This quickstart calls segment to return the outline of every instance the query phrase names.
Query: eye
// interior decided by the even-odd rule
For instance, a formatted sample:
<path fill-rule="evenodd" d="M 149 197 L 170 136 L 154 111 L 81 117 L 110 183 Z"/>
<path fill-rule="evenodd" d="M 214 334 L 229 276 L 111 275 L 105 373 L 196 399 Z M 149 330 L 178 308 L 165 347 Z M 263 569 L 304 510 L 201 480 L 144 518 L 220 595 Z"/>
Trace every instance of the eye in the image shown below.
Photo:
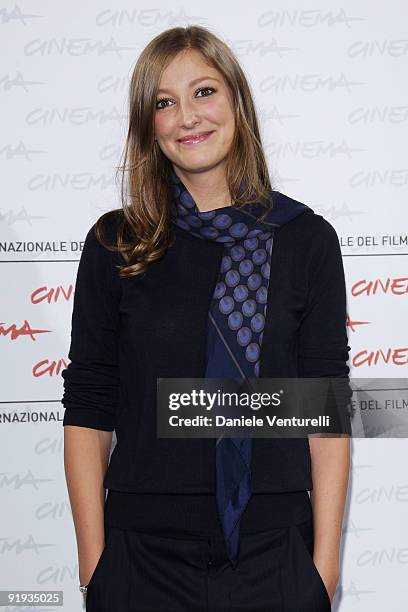
<path fill-rule="evenodd" d="M 204 88 L 200 88 L 195 92 L 197 93 L 202 91 L 206 91 L 215 92 L 215 89 L 211 87 L 206 87 Z M 203 97 L 208 97 L 207 95 Z M 200 97 L 202 97 L 201 95 Z"/>
<path fill-rule="evenodd" d="M 171 101 L 171 99 L 169 98 L 161 98 L 156 101 L 156 109 L 159 110 L 167 107 L 167 102 Z M 214 88 L 210 87 L 203 87 L 196 90 L 194 94 L 197 94 L 201 92 L 211 92 L 209 95 L 213 95 L 211 94 L 216 91 Z M 208 97 L 208 94 L 203 95 L 205 96 L 197 96 L 200 97 Z M 164 104 L 161 106 L 159 105 Z"/>
<path fill-rule="evenodd" d="M 159 110 L 166 107 L 167 105 L 167 104 L 164 106 L 159 106 L 159 104 L 161 104 L 165 102 L 169 101 L 169 98 L 161 98 L 156 101 L 156 109 Z"/>

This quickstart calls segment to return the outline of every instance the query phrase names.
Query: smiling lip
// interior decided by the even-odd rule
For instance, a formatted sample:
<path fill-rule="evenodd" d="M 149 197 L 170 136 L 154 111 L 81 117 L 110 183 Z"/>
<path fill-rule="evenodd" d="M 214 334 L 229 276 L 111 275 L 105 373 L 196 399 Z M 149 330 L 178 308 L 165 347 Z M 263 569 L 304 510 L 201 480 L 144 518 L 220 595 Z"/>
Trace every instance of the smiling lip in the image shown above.
<path fill-rule="evenodd" d="M 176 140 L 182 144 L 195 144 L 203 141 L 207 139 L 213 132 L 209 132 L 204 132 L 197 134 L 190 135 Z"/>

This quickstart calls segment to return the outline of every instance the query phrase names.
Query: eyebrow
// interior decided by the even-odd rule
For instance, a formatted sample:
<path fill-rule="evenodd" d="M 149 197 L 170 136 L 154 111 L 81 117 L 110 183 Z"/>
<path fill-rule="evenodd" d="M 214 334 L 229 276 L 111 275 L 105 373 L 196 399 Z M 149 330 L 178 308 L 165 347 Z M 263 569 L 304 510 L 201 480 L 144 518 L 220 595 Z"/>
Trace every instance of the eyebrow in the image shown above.
<path fill-rule="evenodd" d="M 219 82 L 221 82 L 217 78 L 209 76 L 203 76 L 205 77 L 200 77 L 196 79 L 195 79 L 189 83 L 189 86 L 193 86 L 198 83 L 204 80 L 213 80 Z M 171 93 L 170 90 L 166 89 L 159 89 L 157 93 L 159 94 L 162 93 Z"/>

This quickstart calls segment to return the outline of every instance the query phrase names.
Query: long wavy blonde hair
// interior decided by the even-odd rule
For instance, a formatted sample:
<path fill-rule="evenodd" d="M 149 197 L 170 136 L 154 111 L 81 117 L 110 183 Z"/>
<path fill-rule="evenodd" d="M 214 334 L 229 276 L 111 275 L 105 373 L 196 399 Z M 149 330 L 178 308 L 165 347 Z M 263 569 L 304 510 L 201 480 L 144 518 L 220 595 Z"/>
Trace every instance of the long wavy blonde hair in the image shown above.
<path fill-rule="evenodd" d="M 127 136 L 121 158 L 122 164 L 116 169 L 121 172 L 121 194 L 122 208 L 108 211 L 99 218 L 95 227 L 97 239 L 108 249 L 118 251 L 126 263 L 117 266 L 121 278 L 134 276 L 145 272 L 151 263 L 161 258 L 175 238 L 171 231 L 169 175 L 172 169 L 171 161 L 164 155 L 155 139 L 154 129 L 157 93 L 162 73 L 166 67 L 179 52 L 190 49 L 200 52 L 204 60 L 221 73 L 230 91 L 235 119 L 235 133 L 226 161 L 226 178 L 233 205 L 239 206 L 249 202 L 258 201 L 265 205 L 266 209 L 272 207 L 271 182 L 262 146 L 258 122 L 251 90 L 244 73 L 232 51 L 227 45 L 208 29 L 195 25 L 184 27 L 175 27 L 162 32 L 145 47 L 135 64 L 129 87 L 129 120 Z M 116 244 L 106 244 L 103 235 L 103 224 L 113 216 L 117 220 Z"/>

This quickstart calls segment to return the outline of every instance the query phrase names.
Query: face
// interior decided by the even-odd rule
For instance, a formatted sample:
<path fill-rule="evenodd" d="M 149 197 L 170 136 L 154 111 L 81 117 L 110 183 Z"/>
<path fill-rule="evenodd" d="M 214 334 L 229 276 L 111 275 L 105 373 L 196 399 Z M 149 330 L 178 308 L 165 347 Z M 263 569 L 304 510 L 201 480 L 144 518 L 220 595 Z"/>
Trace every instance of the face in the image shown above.
<path fill-rule="evenodd" d="M 205 63 L 200 53 L 194 50 L 188 50 L 177 55 L 166 68 L 161 78 L 157 96 L 155 116 L 155 137 L 162 151 L 170 160 L 175 168 L 179 167 L 183 173 L 207 172 L 223 166 L 234 136 L 235 122 L 232 110 L 232 102 L 227 85 L 219 72 Z"/>

